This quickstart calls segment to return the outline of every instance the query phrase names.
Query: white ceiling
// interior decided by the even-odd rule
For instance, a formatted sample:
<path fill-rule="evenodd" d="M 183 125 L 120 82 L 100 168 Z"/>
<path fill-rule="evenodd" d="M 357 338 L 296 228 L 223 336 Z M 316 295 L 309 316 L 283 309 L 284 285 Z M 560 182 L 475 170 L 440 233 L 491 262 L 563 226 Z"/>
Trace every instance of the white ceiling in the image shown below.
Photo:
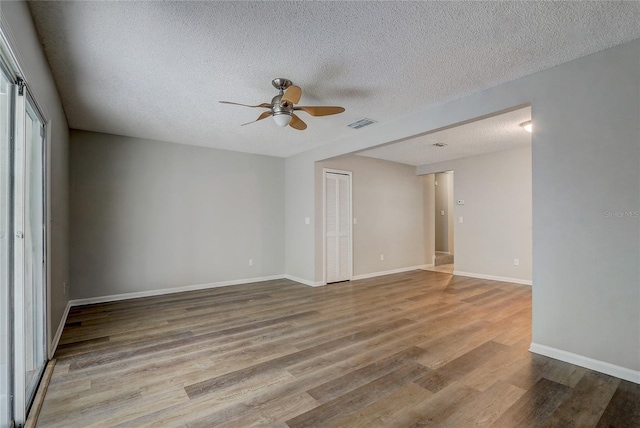
<path fill-rule="evenodd" d="M 286 157 L 357 133 L 345 125 L 365 116 L 385 124 L 414 110 L 438 104 L 640 37 L 640 2 L 266 2 L 54 1 L 30 3 L 32 14 L 62 98 L 70 127 L 79 129 Z M 275 77 L 287 77 L 303 88 L 302 105 L 341 105 L 347 112 L 336 116 L 315 118 L 299 113 L 309 126 L 306 131 L 278 127 L 269 119 L 241 128 L 241 124 L 255 119 L 262 110 L 219 104 L 218 99 L 253 104 L 269 101 L 276 93 L 270 82 Z"/>
<path fill-rule="evenodd" d="M 531 107 L 524 108 L 448 129 L 357 153 L 359 155 L 417 166 L 430 164 L 455 159 L 474 156 L 530 145 L 531 141 L 531 134 L 525 131 L 520 124 L 531 119 Z M 435 147 L 434 143 L 445 143 L 445 147 Z"/>

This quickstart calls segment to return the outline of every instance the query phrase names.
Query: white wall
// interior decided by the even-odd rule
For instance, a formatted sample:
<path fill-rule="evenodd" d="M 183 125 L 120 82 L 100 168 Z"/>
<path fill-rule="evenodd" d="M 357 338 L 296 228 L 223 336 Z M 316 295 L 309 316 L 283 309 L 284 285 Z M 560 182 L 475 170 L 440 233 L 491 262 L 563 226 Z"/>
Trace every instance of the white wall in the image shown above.
<path fill-rule="evenodd" d="M 460 272 L 527 281 L 532 280 L 532 192 L 531 147 L 524 147 L 505 151 L 422 166 L 417 169 L 418 174 L 430 174 L 438 171 L 453 170 L 455 178 L 455 184 L 452 200 L 464 199 L 464 205 L 454 205 L 453 216 L 456 221 L 454 225 L 455 259 L 455 271 Z M 519 266 L 513 266 L 513 258 L 519 258 Z M 464 221 L 461 225 L 457 219 L 462 216 Z M 440 177 L 448 174 L 436 174 Z"/>
<path fill-rule="evenodd" d="M 415 167 L 403 164 L 359 156 L 350 155 L 315 163 L 315 188 L 316 202 L 315 206 L 316 226 L 316 272 L 321 274 L 315 281 L 322 281 L 323 259 L 322 233 L 323 183 L 323 168 L 352 171 L 352 193 L 353 217 L 357 219 L 357 224 L 353 224 L 353 276 L 362 275 L 428 264 L 425 253 L 425 241 L 423 201 L 423 179 L 415 175 Z M 384 255 L 384 260 L 380 260 L 380 255 Z"/>
<path fill-rule="evenodd" d="M 47 122 L 48 194 L 48 218 L 49 222 L 47 255 L 48 259 L 48 303 L 49 307 L 48 336 L 51 343 L 62 318 L 69 298 L 64 293 L 63 283 L 69 280 L 68 222 L 68 126 L 61 101 L 46 59 L 42 50 L 26 3 L 21 1 L 15 2 L 1 1 L 0 6 L 2 31 L 7 38 L 16 56 L 30 90 L 41 108 Z"/>
<path fill-rule="evenodd" d="M 71 286 L 73 299 L 103 296 L 284 274 L 284 159 L 127 137 L 71 130 L 71 174 Z M 248 262 L 251 257 L 255 263 L 252 267 Z"/>
<path fill-rule="evenodd" d="M 635 40 L 481 92 L 449 103 L 422 110 L 392 122 L 377 124 L 361 130 L 350 137 L 286 159 L 286 272 L 311 281 L 315 278 L 315 237 L 313 224 L 304 227 L 304 216 L 314 220 L 314 162 L 424 133 L 480 116 L 531 103 L 535 130 L 532 137 L 533 212 L 533 342 L 557 350 L 633 371 L 640 371 L 640 226 L 638 217 L 612 217 L 605 214 L 640 210 L 640 129 L 637 125 L 640 114 L 640 40 Z"/>

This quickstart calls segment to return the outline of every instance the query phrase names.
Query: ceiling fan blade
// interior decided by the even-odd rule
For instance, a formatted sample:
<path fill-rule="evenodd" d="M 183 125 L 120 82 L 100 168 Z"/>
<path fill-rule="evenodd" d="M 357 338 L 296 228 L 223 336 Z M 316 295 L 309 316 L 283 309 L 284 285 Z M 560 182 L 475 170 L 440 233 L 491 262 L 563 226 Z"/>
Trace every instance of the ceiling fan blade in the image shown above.
<path fill-rule="evenodd" d="M 338 114 L 343 112 L 346 110 L 342 107 L 332 106 L 296 106 L 293 110 L 301 110 L 313 116 L 324 116 Z"/>
<path fill-rule="evenodd" d="M 254 108 L 271 108 L 271 104 L 265 103 L 264 103 L 257 105 L 249 105 L 232 102 L 226 101 L 219 101 L 219 103 L 227 104 L 236 105 Z"/>
<path fill-rule="evenodd" d="M 256 120 L 240 125 L 243 126 L 244 126 L 258 121 L 266 118 L 272 115 L 274 113 L 271 111 L 265 111 L 267 112 L 263 112 Z"/>
<path fill-rule="evenodd" d="M 290 126 L 295 129 L 300 130 L 305 130 L 307 127 L 306 123 L 302 121 L 299 117 L 292 113 L 292 117 L 291 121 L 289 125 Z"/>
<path fill-rule="evenodd" d="M 281 99 L 281 105 L 286 104 L 294 104 L 298 103 L 301 97 L 301 88 L 297 86 L 293 85 L 287 88 L 284 93 Z"/>

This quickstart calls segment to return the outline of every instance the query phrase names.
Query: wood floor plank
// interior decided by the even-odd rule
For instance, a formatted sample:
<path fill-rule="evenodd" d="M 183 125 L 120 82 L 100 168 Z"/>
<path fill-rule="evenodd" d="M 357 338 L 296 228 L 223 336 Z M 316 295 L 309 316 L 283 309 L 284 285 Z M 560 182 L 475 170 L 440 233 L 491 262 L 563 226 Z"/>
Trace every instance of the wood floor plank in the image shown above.
<path fill-rule="evenodd" d="M 290 420 L 285 422 L 292 428 L 313 427 L 332 426 L 338 421 L 347 417 L 353 412 L 359 410 L 389 394 L 400 387 L 418 378 L 426 372 L 426 368 L 417 364 L 408 364 L 371 382 L 323 404 Z"/>
<path fill-rule="evenodd" d="M 429 399 L 433 394 L 416 385 L 412 382 L 401 387 L 390 394 L 335 424 L 334 427 L 345 428 L 391 427 L 400 426 L 399 421 L 403 416 L 407 408 L 412 408 Z"/>
<path fill-rule="evenodd" d="M 640 427 L 640 389 L 638 385 L 627 381 L 622 380 L 596 426 L 598 428 L 635 428 Z"/>
<path fill-rule="evenodd" d="M 524 394 L 499 418 L 490 426 L 494 427 L 548 426 L 548 419 L 570 394 L 570 387 L 542 378 L 533 387 Z"/>
<path fill-rule="evenodd" d="M 620 383 L 620 379 L 599 373 L 587 372 L 572 390 L 570 395 L 558 408 L 553 414 L 549 420 L 550 426 L 578 427 L 595 426 L 600 419 L 612 397 Z"/>
<path fill-rule="evenodd" d="M 56 355 L 57 360 L 36 426 L 45 427 L 211 427 L 378 426 L 382 427 L 559 426 L 640 427 L 640 386 L 601 375 L 587 369 L 527 352 L 531 339 L 531 287 L 419 270 L 320 287 L 309 287 L 284 279 L 71 308 Z"/>
<path fill-rule="evenodd" d="M 362 368 L 330 381 L 320 386 L 308 390 L 307 393 L 321 403 L 327 402 L 363 385 L 375 380 L 389 373 L 398 369 L 409 362 L 413 362 L 415 358 L 423 354 L 425 350 L 415 347 L 413 347 L 395 354 L 390 357 L 383 359 Z"/>
<path fill-rule="evenodd" d="M 470 400 L 464 408 L 457 412 L 453 413 L 438 425 L 444 428 L 473 427 L 489 427 L 526 392 L 525 391 L 512 385 L 502 382 L 496 382 L 484 393 L 475 394 L 472 400 Z"/>
<path fill-rule="evenodd" d="M 197 397 L 201 395 L 216 391 L 226 384 L 240 381 L 248 377 L 254 376 L 258 373 L 265 370 L 277 370 L 283 368 L 310 357 L 361 341 L 381 333 L 414 322 L 406 319 L 402 319 L 382 326 L 375 326 L 355 334 L 336 339 L 333 341 L 274 359 L 268 362 L 242 369 L 235 372 L 203 381 L 186 387 L 185 389 L 190 398 Z"/>
<path fill-rule="evenodd" d="M 458 382 L 453 382 L 437 393 L 407 409 L 401 414 L 396 415 L 394 422 L 395 426 L 400 427 L 420 427 L 437 426 L 448 417 L 455 413 L 456 406 L 463 406 L 477 396 L 478 392 Z"/>
<path fill-rule="evenodd" d="M 463 376 L 467 374 L 486 361 L 489 361 L 498 355 L 505 352 L 510 348 L 492 341 L 488 341 L 459 357 L 434 370 L 429 372 L 424 376 L 416 381 L 416 384 L 434 393 L 438 392 L 449 384 L 459 379 Z"/>

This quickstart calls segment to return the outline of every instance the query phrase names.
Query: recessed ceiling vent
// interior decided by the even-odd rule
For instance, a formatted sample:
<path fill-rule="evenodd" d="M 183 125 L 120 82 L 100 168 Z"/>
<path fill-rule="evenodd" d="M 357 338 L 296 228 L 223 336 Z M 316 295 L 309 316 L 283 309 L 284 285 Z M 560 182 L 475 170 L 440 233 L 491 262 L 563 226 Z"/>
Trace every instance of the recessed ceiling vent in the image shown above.
<path fill-rule="evenodd" d="M 376 121 L 366 118 L 362 118 L 362 119 L 347 125 L 349 127 L 353 129 L 359 129 L 366 126 L 367 126 L 377 122 Z"/>

